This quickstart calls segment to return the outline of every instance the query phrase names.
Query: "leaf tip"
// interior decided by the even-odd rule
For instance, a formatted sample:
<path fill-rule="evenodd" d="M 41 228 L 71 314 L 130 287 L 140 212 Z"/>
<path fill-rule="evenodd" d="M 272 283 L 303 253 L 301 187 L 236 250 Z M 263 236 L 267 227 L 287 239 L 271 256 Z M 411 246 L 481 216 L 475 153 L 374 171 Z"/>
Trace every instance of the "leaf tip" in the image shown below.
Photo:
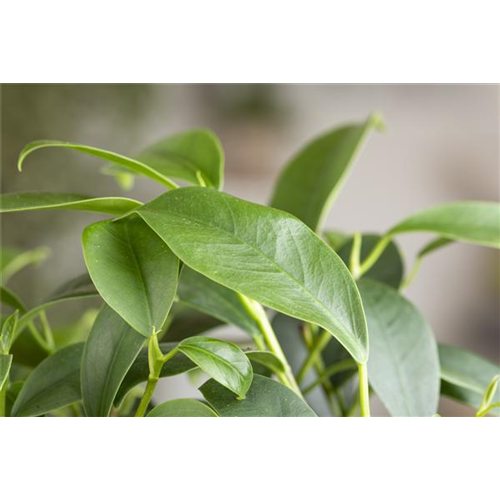
<path fill-rule="evenodd" d="M 383 116 L 381 112 L 378 111 L 371 114 L 368 120 L 370 125 L 378 131 L 381 132 L 385 131 L 387 128 Z"/>

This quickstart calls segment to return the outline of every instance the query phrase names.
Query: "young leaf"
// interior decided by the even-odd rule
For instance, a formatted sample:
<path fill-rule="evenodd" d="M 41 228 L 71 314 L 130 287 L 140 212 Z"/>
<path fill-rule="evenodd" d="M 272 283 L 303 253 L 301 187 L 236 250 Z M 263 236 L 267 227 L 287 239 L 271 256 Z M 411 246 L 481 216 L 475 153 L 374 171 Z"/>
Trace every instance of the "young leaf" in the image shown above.
<path fill-rule="evenodd" d="M 22 171 L 22 166 L 27 156 L 37 150 L 44 148 L 52 147 L 70 149 L 117 164 L 129 170 L 134 173 L 140 174 L 148 177 L 170 188 L 178 187 L 170 179 L 152 167 L 141 162 L 112 152 L 89 146 L 66 142 L 45 140 L 31 142 L 26 145 L 21 152 L 18 161 L 18 170 Z"/>
<path fill-rule="evenodd" d="M 388 234 L 395 235 L 401 233 L 419 231 L 436 233 L 443 238 L 477 244 L 496 248 L 500 248 L 500 204 L 491 202 L 456 202 L 433 207 L 422 211 L 406 219 L 391 229 Z"/>
<path fill-rule="evenodd" d="M 179 262 L 177 258 L 151 228 L 135 215 L 116 221 L 102 221 L 85 228 L 83 235 L 84 258 L 92 280 L 103 299 L 113 309 L 138 332 L 147 337 L 154 332 L 159 332 L 164 324 L 176 293 L 179 269 Z"/>
<path fill-rule="evenodd" d="M 234 393 L 240 398 L 244 398 L 252 382 L 253 374 L 251 363 L 240 348 L 234 344 L 206 337 L 194 337 L 183 340 L 178 346 L 178 350 L 186 356 L 211 377 Z"/>
<path fill-rule="evenodd" d="M 480 416 L 486 414 L 491 405 L 494 404 L 495 393 L 497 392 L 499 386 L 500 374 L 496 374 L 492 379 L 488 385 L 483 395 L 482 401 L 477 411 L 476 416 Z M 500 404 L 498 401 L 496 403 Z"/>
<path fill-rule="evenodd" d="M 69 346 L 55 353 L 46 359 L 31 372 L 15 402 L 12 412 L 12 416 L 39 416 L 79 401 L 81 397 L 80 384 L 80 366 L 84 343 L 77 343 Z"/>
<path fill-rule="evenodd" d="M 164 175 L 184 180 L 199 185 L 201 175 L 203 184 L 218 189 L 222 189 L 223 183 L 224 155 L 222 147 L 217 137 L 211 131 L 201 129 L 184 132 L 167 138 L 155 144 L 138 156 L 138 160 L 148 165 Z"/>
<path fill-rule="evenodd" d="M 168 401 L 157 406 L 146 415 L 148 417 L 218 417 L 218 415 L 207 405 L 199 401 L 192 399 L 178 399 L 174 400 Z"/>
<path fill-rule="evenodd" d="M 13 356 L 9 354 L 0 354 L 0 389 L 1 391 L 8 378 L 12 363 Z"/>
<path fill-rule="evenodd" d="M 48 258 L 50 254 L 50 249 L 46 247 L 38 247 L 28 251 L 23 252 L 15 249 L 1 246 L 0 250 L 1 280 L 3 285 L 7 284 L 10 278 L 29 265 L 35 265 L 39 264 Z M 0 212 L 2 209 L 3 205 L 1 201 L 2 194 L 0 196 Z"/>
<path fill-rule="evenodd" d="M 35 210 L 72 210 L 98 212 L 116 215 L 121 215 L 131 211 L 141 206 L 140 202 L 131 199 L 119 197 L 106 197 L 94 198 L 81 195 L 69 194 L 31 192 L 29 193 L 9 193 L 0 195 L 0 213 L 4 213 Z"/>
<path fill-rule="evenodd" d="M 401 283 L 404 272 L 404 265 L 400 250 L 394 242 L 390 242 L 375 264 L 368 270 L 364 277 L 385 283 L 394 288 L 398 289 Z M 366 259 L 381 238 L 380 236 L 372 234 L 362 234 L 362 240 L 361 251 L 360 255 L 362 260 Z M 348 265 L 354 239 L 350 238 L 337 252 L 344 262 Z"/>
<path fill-rule="evenodd" d="M 192 187 L 174 190 L 141 207 L 138 212 L 180 258 L 191 268 L 217 282 L 280 312 L 320 325 L 337 338 L 360 364 L 368 358 L 368 343 L 365 319 L 359 294 L 351 275 L 339 257 L 316 235 L 300 221 L 287 213 L 241 200 L 213 190 Z"/>
<path fill-rule="evenodd" d="M 143 336 L 137 332 L 109 307 L 104 305 L 97 317 L 84 348 L 81 369 L 81 385 L 83 402 L 86 415 L 90 417 L 107 417 L 112 407 L 114 399 L 125 376 L 144 345 L 145 340 Z"/>
<path fill-rule="evenodd" d="M 205 398 L 221 417 L 315 417 L 313 410 L 294 392 L 278 382 L 259 375 L 254 375 L 252 384 L 244 400 L 237 400 L 231 392 L 212 379 L 199 388 Z"/>
<path fill-rule="evenodd" d="M 272 198 L 271 206 L 288 212 L 296 216 L 309 226 L 313 231 L 319 231 L 327 213 L 340 190 L 354 160 L 365 138 L 370 130 L 381 126 L 381 118 L 377 115 L 371 115 L 365 123 L 350 125 L 336 129 L 316 139 L 309 144 L 286 166 L 279 179 Z"/>
<path fill-rule="evenodd" d="M 470 407 L 477 408 L 481 403 L 485 387 L 488 385 L 492 378 L 500 373 L 500 367 L 476 354 L 455 346 L 439 345 L 439 353 L 441 369 L 441 380 L 442 378 L 441 391 L 442 395 L 446 396 Z M 493 400 L 500 400 L 500 389 L 498 387 Z M 500 415 L 500 410 L 497 409 L 491 412 L 496 415 Z"/>
<path fill-rule="evenodd" d="M 439 393 L 439 362 L 436 342 L 431 329 L 423 317 L 410 302 L 389 286 L 370 280 L 362 280 L 359 285 L 367 319 L 370 336 L 370 359 L 368 363 L 368 372 L 370 384 L 392 416 L 430 416 L 437 412 Z"/>
<path fill-rule="evenodd" d="M 255 321 L 250 317 L 238 296 L 234 291 L 223 286 L 209 279 L 186 266 L 184 266 L 181 273 L 178 290 L 178 296 L 181 303 L 189 306 L 216 318 L 226 323 L 234 325 L 250 335 L 252 337 L 260 337 L 261 333 Z"/>
<path fill-rule="evenodd" d="M 129 391 L 140 383 L 147 381 L 149 373 L 148 354 L 147 347 L 141 351 L 125 377 L 120 387 L 114 402 L 114 406 L 119 406 Z M 169 377 L 181 374 L 193 369 L 197 366 L 188 358 L 181 353 L 176 355 L 163 365 L 160 375 L 160 377 Z M 178 343 L 160 343 L 160 348 L 163 354 L 167 354 L 178 346 Z"/>

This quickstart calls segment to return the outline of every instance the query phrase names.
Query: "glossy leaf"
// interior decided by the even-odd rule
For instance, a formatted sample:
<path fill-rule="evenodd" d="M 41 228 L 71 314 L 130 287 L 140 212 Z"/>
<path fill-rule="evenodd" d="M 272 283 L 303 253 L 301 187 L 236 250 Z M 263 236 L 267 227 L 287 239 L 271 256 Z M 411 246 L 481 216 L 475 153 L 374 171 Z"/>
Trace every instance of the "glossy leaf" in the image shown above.
<path fill-rule="evenodd" d="M 406 232 L 433 232 L 443 238 L 477 244 L 496 248 L 500 248 L 500 204 L 491 202 L 456 202 L 433 207 L 422 211 L 406 219 L 391 229 L 388 234 L 393 235 Z"/>
<path fill-rule="evenodd" d="M 194 337 L 183 340 L 178 346 L 179 351 L 181 352 L 212 378 L 234 393 L 240 398 L 244 398 L 252 382 L 253 374 L 251 363 L 240 348 L 234 344 L 206 337 Z"/>
<path fill-rule="evenodd" d="M 9 354 L 0 354 L 0 389 L 1 391 L 8 378 L 12 363 L 13 356 Z"/>
<path fill-rule="evenodd" d="M 315 231 L 319 230 L 327 213 L 340 190 L 353 162 L 369 131 L 373 128 L 381 126 L 381 118 L 373 114 L 365 123 L 349 125 L 331 131 L 314 140 L 298 153 L 284 169 L 277 183 L 271 202 L 271 206 L 293 214 Z"/>
<path fill-rule="evenodd" d="M 370 280 L 362 280 L 359 285 L 370 332 L 370 359 L 368 363 L 368 372 L 370 384 L 392 416 L 430 416 L 437 412 L 439 393 L 439 363 L 437 347 L 432 330 L 418 310 L 406 299 L 389 286 Z"/>
<path fill-rule="evenodd" d="M 484 392 L 492 378 L 500 373 L 500 366 L 497 365 L 476 354 L 461 348 L 455 346 L 439 345 L 439 353 L 441 369 L 441 376 L 442 380 L 441 391 L 442 395 L 446 396 L 459 402 L 471 407 L 476 408 L 480 406 Z M 500 401 L 500 389 L 497 387 L 494 398 L 493 396 L 494 401 Z M 498 408 L 490 413 L 500 416 L 500 411 Z"/>
<path fill-rule="evenodd" d="M 368 270 L 364 277 L 385 283 L 396 289 L 400 287 L 404 272 L 404 265 L 401 253 L 398 247 L 394 242 L 390 242 L 375 264 Z M 381 238 L 380 236 L 372 234 L 363 234 L 360 256 L 362 262 L 369 255 Z M 354 239 L 350 238 L 337 252 L 344 262 L 348 265 Z"/>
<path fill-rule="evenodd" d="M 300 221 L 287 213 L 241 200 L 219 192 L 202 188 L 184 188 L 172 191 L 141 207 L 139 214 L 164 240 L 178 257 L 190 267 L 211 279 L 280 312 L 320 325 L 336 336 L 358 362 L 364 363 L 369 355 L 366 325 L 359 293 L 349 272 L 341 260 L 325 243 Z"/>
<path fill-rule="evenodd" d="M 96 319 L 84 348 L 81 369 L 81 385 L 83 402 L 86 415 L 90 417 L 107 417 L 112 407 L 114 399 L 123 380 L 145 343 L 144 337 L 136 331 L 108 306 L 104 305 Z"/>
<path fill-rule="evenodd" d="M 276 381 L 259 375 L 254 375 L 253 382 L 244 400 L 237 400 L 231 392 L 213 380 L 206 382 L 200 389 L 205 398 L 221 417 L 315 417 L 313 410 L 293 391 Z"/>
<path fill-rule="evenodd" d="M 131 199 L 119 197 L 108 197 L 94 198 L 81 195 L 48 193 L 32 192 L 34 193 L 9 193 L 0 195 L 0 213 L 16 212 L 34 210 L 71 210 L 97 212 L 105 213 L 115 215 L 120 215 L 131 211 L 141 206 L 141 203 Z"/>
<path fill-rule="evenodd" d="M 2 246 L 0 253 L 1 281 L 4 285 L 8 282 L 10 278 L 29 265 L 35 265 L 39 264 L 48 258 L 50 254 L 50 249 L 46 247 L 38 247 L 24 252 L 11 248 Z M 0 212 L 2 209 L 2 195 L 0 195 Z"/>
<path fill-rule="evenodd" d="M 105 160 L 119 165 L 129 170 L 134 173 L 146 176 L 170 188 L 177 186 L 166 176 L 152 167 L 145 164 L 137 160 L 132 159 L 116 153 L 85 145 L 59 141 L 42 140 L 32 142 L 26 145 L 21 152 L 18 161 L 18 168 L 20 172 L 27 156 L 37 150 L 45 148 L 62 148 L 69 149 Z"/>
<path fill-rule="evenodd" d="M 143 220 L 136 216 L 114 221 L 102 221 L 85 228 L 83 235 L 83 244 L 85 261 L 91 277 L 98 291 L 107 304 L 138 332 L 147 337 L 154 332 L 159 332 L 164 324 L 176 293 L 179 269 L 179 262 L 177 258 L 151 228 Z"/>
<path fill-rule="evenodd" d="M 282 362 L 273 352 L 267 351 L 254 350 L 252 351 L 246 351 L 245 353 L 252 363 L 256 363 L 267 368 L 272 372 L 284 372 L 285 368 Z"/>
<path fill-rule="evenodd" d="M 257 325 L 247 312 L 238 296 L 234 291 L 223 286 L 217 283 L 189 268 L 184 266 L 181 273 L 178 290 L 178 297 L 182 303 L 239 328 L 253 337 L 260 337 L 261 333 Z"/>
<path fill-rule="evenodd" d="M 125 377 L 116 396 L 114 405 L 119 406 L 128 392 L 140 383 L 147 381 L 149 373 L 148 356 L 147 348 L 144 348 L 138 356 Z M 180 352 L 164 364 L 159 377 L 168 377 L 175 376 L 193 369 L 197 366 L 191 360 Z M 176 343 L 161 343 L 160 348 L 163 354 L 167 354 L 179 345 Z"/>
<path fill-rule="evenodd" d="M 46 359 L 32 371 L 15 402 L 12 412 L 12 416 L 39 416 L 79 401 L 81 397 L 80 384 L 80 366 L 84 343 L 78 343 L 67 347 L 55 353 Z"/>
<path fill-rule="evenodd" d="M 157 406 L 146 415 L 148 417 L 217 417 L 219 416 L 207 405 L 199 401 L 192 399 L 178 399 L 174 400 L 168 401 Z"/>

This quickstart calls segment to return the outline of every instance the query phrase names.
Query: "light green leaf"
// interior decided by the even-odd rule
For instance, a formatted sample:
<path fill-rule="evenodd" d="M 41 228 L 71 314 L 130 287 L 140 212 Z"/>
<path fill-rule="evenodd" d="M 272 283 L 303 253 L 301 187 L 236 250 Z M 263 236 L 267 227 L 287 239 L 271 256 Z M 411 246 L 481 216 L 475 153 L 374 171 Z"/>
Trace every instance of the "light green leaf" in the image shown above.
<path fill-rule="evenodd" d="M 441 380 L 442 378 L 441 391 L 442 395 L 446 396 L 470 407 L 477 408 L 481 403 L 484 391 L 493 377 L 500 373 L 500 366 L 493 363 L 476 354 L 455 346 L 439 345 L 439 353 L 441 369 Z M 500 389 L 497 387 L 494 399 L 500 401 Z M 500 409 L 496 409 L 490 413 L 500 416 Z"/>
<path fill-rule="evenodd" d="M 52 147 L 70 149 L 117 164 L 129 170 L 134 173 L 143 175 L 152 179 L 170 188 L 178 187 L 169 178 L 156 169 L 141 162 L 116 153 L 89 146 L 67 142 L 44 140 L 32 142 L 26 145 L 21 152 L 18 161 L 18 168 L 20 172 L 27 156 L 37 150 L 44 148 Z"/>
<path fill-rule="evenodd" d="M 280 372 L 284 372 L 285 368 L 282 362 L 273 352 L 267 351 L 254 350 L 252 351 L 246 351 L 245 353 L 252 363 L 256 363 L 267 368 L 275 373 Z"/>
<path fill-rule="evenodd" d="M 433 232 L 443 238 L 477 244 L 496 248 L 500 248 L 500 204 L 491 202 L 456 202 L 433 207 L 422 211 L 406 219 L 391 229 L 387 234 L 392 235 L 407 232 Z"/>
<path fill-rule="evenodd" d="M 375 264 L 368 270 L 364 277 L 385 283 L 396 289 L 400 287 L 404 272 L 404 265 L 400 250 L 394 242 L 390 242 Z M 360 256 L 362 261 L 369 255 L 381 238 L 380 236 L 372 234 L 363 234 Z M 348 265 L 354 239 L 350 238 L 337 252 L 344 262 Z"/>
<path fill-rule="evenodd" d="M 174 400 L 168 401 L 157 406 L 146 415 L 148 417 L 218 417 L 218 415 L 207 405 L 199 401 L 192 399 L 178 399 Z"/>
<path fill-rule="evenodd" d="M 147 337 L 162 329 L 176 294 L 179 270 L 179 262 L 177 258 L 151 228 L 135 215 L 115 221 L 102 221 L 85 228 L 83 235 L 84 258 L 92 280 L 103 299 L 113 309 L 138 332 Z"/>
<path fill-rule="evenodd" d="M 108 417 L 117 393 L 123 380 L 145 343 L 144 337 L 136 331 L 108 306 L 104 305 L 99 314 L 94 324 L 84 348 L 81 369 L 81 384 L 83 403 L 86 415 L 90 417 Z"/>
<path fill-rule="evenodd" d="M 72 210 L 98 212 L 116 215 L 121 215 L 131 211 L 141 206 L 140 202 L 131 199 L 119 197 L 106 197 L 94 198 L 81 195 L 50 193 L 31 192 L 29 193 L 9 193 L 0 195 L 0 213 L 4 213 L 35 210 Z"/>
<path fill-rule="evenodd" d="M 8 378 L 10 370 L 12 363 L 13 356 L 9 354 L 0 354 L 0 391 L 1 391 Z"/>
<path fill-rule="evenodd" d="M 0 335 L 0 353 L 4 354 L 8 354 L 12 345 L 14 337 L 17 327 L 19 315 L 19 311 L 16 311 L 7 317 L 3 322 Z"/>
<path fill-rule="evenodd" d="M 238 346 L 234 344 L 206 337 L 193 337 L 183 340 L 178 346 L 178 350 L 186 356 L 211 377 L 234 393 L 240 398 L 244 398 L 252 382 L 253 372 L 251 364 L 249 360 Z"/>
<path fill-rule="evenodd" d="M 261 333 L 258 326 L 255 322 L 248 314 L 237 294 L 232 290 L 221 285 L 200 274 L 185 265 L 182 270 L 177 293 L 180 301 L 184 304 L 210 315 L 226 323 L 234 325 L 250 335 L 252 337 L 260 337 Z"/>
<path fill-rule="evenodd" d="M 324 219 L 340 190 L 354 160 L 369 131 L 374 127 L 378 128 L 383 124 L 379 115 L 371 115 L 365 123 L 350 125 L 335 129 L 314 140 L 298 153 L 284 169 L 277 183 L 270 206 L 289 212 L 300 219 L 315 231 L 319 231 Z"/>
<path fill-rule="evenodd" d="M 300 221 L 289 214 L 238 199 L 216 191 L 202 188 L 182 188 L 167 193 L 141 208 L 138 213 L 164 240 L 178 257 L 190 267 L 211 279 L 280 312 L 320 325 L 336 337 L 359 363 L 364 363 L 368 356 L 368 343 L 366 325 L 359 293 L 349 272 L 341 260 L 325 243 Z"/>
<path fill-rule="evenodd" d="M 439 363 L 437 347 L 432 331 L 421 314 L 410 302 L 389 286 L 370 280 L 362 280 L 359 285 L 370 332 L 370 359 L 368 363 L 368 373 L 370 384 L 392 416 L 430 416 L 437 412 L 439 393 Z"/>
<path fill-rule="evenodd" d="M 1 281 L 5 285 L 11 277 L 29 265 L 35 265 L 39 264 L 48 258 L 50 254 L 50 249 L 47 247 L 38 247 L 28 251 L 23 252 L 16 249 L 5 247 L 2 246 L 0 250 Z M 0 212 L 3 206 L 2 199 L 2 195 L 0 195 Z"/>
<path fill-rule="evenodd" d="M 484 392 L 483 397 L 481 404 L 478 409 L 476 416 L 481 416 L 479 415 L 488 413 L 489 408 L 494 402 L 495 395 L 499 388 L 500 374 L 496 374 L 492 379 Z M 496 404 L 500 405 L 500 401 L 497 401 Z"/>
<path fill-rule="evenodd" d="M 55 353 L 43 361 L 31 372 L 15 402 L 12 412 L 12 416 L 39 416 L 79 401 L 81 397 L 80 384 L 80 366 L 84 343 L 78 343 L 67 347 Z"/>
<path fill-rule="evenodd" d="M 313 410 L 293 391 L 276 381 L 259 375 L 254 375 L 253 382 L 244 400 L 237 400 L 232 393 L 214 380 L 210 380 L 200 387 L 201 392 L 210 404 L 221 417 L 315 417 Z"/>

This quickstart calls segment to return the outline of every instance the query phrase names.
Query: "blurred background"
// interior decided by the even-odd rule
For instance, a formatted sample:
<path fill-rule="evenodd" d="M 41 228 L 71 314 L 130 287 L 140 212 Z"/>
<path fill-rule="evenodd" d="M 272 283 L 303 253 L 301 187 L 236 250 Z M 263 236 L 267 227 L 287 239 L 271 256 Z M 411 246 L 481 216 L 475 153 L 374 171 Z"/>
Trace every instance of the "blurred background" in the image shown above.
<path fill-rule="evenodd" d="M 382 232 L 401 219 L 429 205 L 457 200 L 499 200 L 499 87 L 482 85 L 102 85 L 2 85 L 1 90 L 1 191 L 55 191 L 94 195 L 118 195 L 122 192 L 112 177 L 100 175 L 100 161 L 65 150 L 44 150 L 29 158 L 21 175 L 16 170 L 17 155 L 27 142 L 39 139 L 55 139 L 82 143 L 132 155 L 165 136 L 191 128 L 208 127 L 220 137 L 226 154 L 226 191 L 254 202 L 267 203 L 282 166 L 304 143 L 326 130 L 348 122 L 365 120 L 372 111 L 381 111 L 388 127 L 384 133 L 372 133 L 324 226 L 349 231 Z M 497 251 L 456 243 L 430 256 L 407 294 L 428 319 L 439 341 L 466 347 L 498 363 L 500 355 L 499 262 Z M 99 215 L 56 211 L 13 214 L 2 218 L 1 234 L 2 244 L 27 250 L 42 245 L 52 249 L 48 262 L 36 269 L 26 269 L 12 280 L 11 286 L 32 306 L 68 279 L 85 271 L 80 241 L 83 226 L 99 219 Z M 162 380 L 160 390 L 167 397 L 198 393 L 186 377 Z M 398 238 L 409 268 L 418 249 L 431 238 L 427 235 L 409 235 Z M 145 201 L 163 192 L 161 186 L 139 178 L 129 196 Z M 52 313 L 54 324 L 75 318 L 90 303 L 69 305 Z M 470 414 L 469 410 L 445 400 L 440 411 L 444 414 Z M 218 334 L 245 341 L 241 334 L 227 329 Z"/>

